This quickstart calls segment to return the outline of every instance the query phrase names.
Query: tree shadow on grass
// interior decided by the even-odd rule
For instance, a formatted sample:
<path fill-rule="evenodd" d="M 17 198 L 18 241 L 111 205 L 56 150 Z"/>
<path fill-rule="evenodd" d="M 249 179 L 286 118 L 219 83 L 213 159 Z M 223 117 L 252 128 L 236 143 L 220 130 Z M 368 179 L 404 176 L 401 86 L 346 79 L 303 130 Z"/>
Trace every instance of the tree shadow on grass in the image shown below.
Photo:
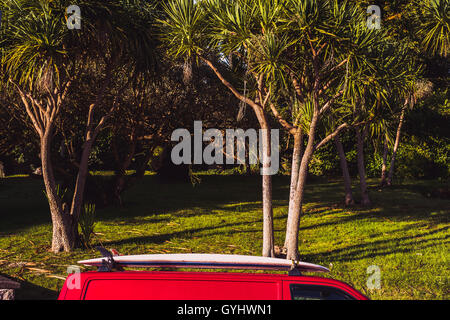
<path fill-rule="evenodd" d="M 173 216 L 188 217 L 214 215 L 216 211 L 235 212 L 248 212 L 261 210 L 261 176 L 216 176 L 201 176 L 203 182 L 194 188 L 189 184 L 160 184 L 156 176 L 146 176 L 124 194 L 124 207 L 109 207 L 98 211 L 97 219 L 106 222 L 121 222 L 133 224 L 170 221 Z M 371 196 L 375 206 L 371 208 L 354 207 L 346 209 L 341 203 L 343 193 L 341 183 L 335 181 L 327 182 L 323 179 L 315 182 L 313 178 L 308 184 L 305 196 L 306 214 L 336 214 L 332 209 L 341 209 L 350 213 L 350 217 L 341 217 L 323 225 L 365 218 L 409 219 L 410 217 L 440 221 L 447 218 L 441 215 L 431 216 L 432 211 L 450 208 L 450 202 L 439 199 L 431 202 L 418 193 L 415 185 L 398 186 L 384 189 L 379 193 L 375 187 L 371 191 Z M 43 186 L 42 181 L 29 178 L 6 179 L 0 197 L 0 233 L 13 233 L 31 226 L 51 223 L 48 205 L 42 192 Z M 273 200 L 274 208 L 287 206 L 289 195 L 289 176 L 273 176 Z M 395 188 L 395 197 L 389 195 Z M 287 212 L 283 212 L 282 217 L 286 218 Z M 161 217 L 164 213 L 168 216 Z"/>
<path fill-rule="evenodd" d="M 15 290 L 15 299 L 18 300 L 57 300 L 59 293 L 56 291 L 52 290 L 36 285 L 30 282 L 14 278 L 0 273 L 0 276 L 8 278 L 20 284 L 20 288 Z"/>
<path fill-rule="evenodd" d="M 114 220 L 120 220 L 124 221 L 142 216 L 149 217 L 167 214 L 175 215 L 181 217 L 197 217 L 214 215 L 219 211 L 240 213 L 241 212 L 259 211 L 262 209 L 260 176 L 201 176 L 203 182 L 195 187 L 185 183 L 159 183 L 156 176 L 146 176 L 124 195 L 124 207 L 112 207 L 99 211 L 98 217 L 103 221 Z M 274 178 L 274 184 L 273 193 L 274 207 L 287 205 L 288 191 L 282 189 L 287 178 L 282 176 Z"/>
<path fill-rule="evenodd" d="M 51 219 L 50 218 L 49 208 L 43 192 L 44 186 L 42 180 L 24 177 L 12 178 L 3 179 L 3 188 L 0 192 L 0 233 L 10 233 L 31 226 L 49 223 Z"/>
<path fill-rule="evenodd" d="M 261 224 L 263 219 L 257 219 L 259 220 L 248 221 L 210 226 L 198 228 L 187 229 L 182 231 L 178 231 L 170 233 L 160 234 L 149 236 L 144 236 L 132 237 L 124 239 L 105 242 L 103 243 L 108 246 L 117 245 L 132 244 L 136 243 L 153 244 L 160 244 L 172 239 L 177 238 L 191 238 L 193 234 L 198 234 L 205 231 L 215 230 L 219 229 L 230 228 L 226 230 L 212 232 L 204 235 L 204 237 L 209 237 L 215 235 L 228 235 L 238 233 L 254 233 L 261 232 L 260 228 L 249 230 L 243 230 L 231 229 L 234 227 L 255 224 Z M 274 220 L 283 219 L 280 217 L 274 217 Z M 274 230 L 274 232 L 280 232 L 285 230 Z"/>
<path fill-rule="evenodd" d="M 198 215 L 211 214 L 211 209 L 221 210 L 230 204 L 242 202 L 255 202 L 255 209 L 261 201 L 261 180 L 259 176 L 202 176 L 203 182 L 194 188 L 189 184 L 160 184 L 155 176 L 146 176 L 124 194 L 124 207 L 111 206 L 97 211 L 97 218 L 104 221 L 113 220 L 126 220 L 132 218 L 146 217 L 175 212 L 182 210 L 191 210 L 191 216 L 194 208 L 202 208 Z M 0 233 L 10 234 L 33 226 L 51 223 L 49 208 L 43 192 L 44 188 L 42 181 L 37 179 L 21 177 L 19 178 L 9 178 L 4 180 L 0 192 Z"/>
<path fill-rule="evenodd" d="M 260 183 L 258 177 L 220 176 L 202 176 L 202 183 L 194 188 L 189 184 L 174 183 L 172 184 L 158 182 L 157 177 L 151 176 L 145 176 L 142 180 L 132 188 L 124 195 L 124 207 L 120 208 L 116 207 L 111 207 L 99 212 L 101 218 L 106 220 L 131 216 L 149 216 L 170 213 L 180 211 L 190 211 L 189 215 L 194 215 L 192 210 L 197 210 L 198 215 L 211 214 L 211 210 L 225 210 L 227 205 L 243 202 L 248 203 L 255 203 L 255 208 L 261 202 L 261 198 L 259 185 Z"/>
<path fill-rule="evenodd" d="M 345 248 L 336 249 L 325 252 L 310 254 L 305 254 L 301 255 L 301 259 L 305 261 L 316 261 L 339 262 L 352 262 L 352 261 L 400 253 L 407 253 L 435 246 L 437 242 L 444 243 L 449 239 L 450 235 L 446 235 L 438 237 L 434 237 L 418 240 L 420 238 L 447 231 L 450 227 L 449 226 L 415 235 L 400 237 L 393 239 L 387 239 L 370 242 L 366 242 L 359 244 L 345 247 Z"/>

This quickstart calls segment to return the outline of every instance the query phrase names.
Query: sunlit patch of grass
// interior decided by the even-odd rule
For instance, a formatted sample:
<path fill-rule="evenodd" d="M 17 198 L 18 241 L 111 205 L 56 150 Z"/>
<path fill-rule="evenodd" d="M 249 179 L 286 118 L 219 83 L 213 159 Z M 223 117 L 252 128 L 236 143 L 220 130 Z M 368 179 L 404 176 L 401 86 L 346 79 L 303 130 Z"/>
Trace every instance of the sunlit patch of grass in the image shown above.
<path fill-rule="evenodd" d="M 352 207 L 347 208 L 342 205 L 342 189 L 341 183 L 322 181 L 311 182 L 307 187 L 305 204 L 300 226 L 300 251 L 302 260 L 331 267 L 331 273 L 327 276 L 347 282 L 373 299 L 449 299 L 448 249 L 450 200 L 424 197 L 422 190 L 439 185 L 437 181 L 407 181 L 397 186 L 379 191 L 374 180 L 371 184 L 370 195 L 374 205 L 370 208 Z M 260 176 L 203 175 L 201 184 L 194 188 L 189 184 L 159 184 L 155 176 L 147 176 L 124 195 L 124 206 L 98 210 L 93 244 L 115 249 L 124 254 L 181 253 L 218 253 L 260 255 L 262 247 L 261 185 Z M 53 254 L 49 250 L 51 238 L 50 214 L 42 192 L 43 186 L 40 180 L 18 177 L 0 181 L 0 272 L 23 281 L 24 288 L 18 296 L 25 298 L 49 297 L 54 298 L 61 287 L 69 265 L 75 264 L 79 260 L 98 256 L 97 251 L 77 249 L 70 253 Z M 287 206 L 289 177 L 277 176 L 274 180 L 274 224 L 276 244 L 281 245 L 284 241 Z M 377 264 L 381 271 L 381 290 L 369 290 L 366 283 L 368 278 L 367 267 Z"/>
<path fill-rule="evenodd" d="M 13 174 L 15 175 L 10 175 L 6 177 L 6 179 L 21 178 L 25 178 L 30 176 L 27 174 Z"/>

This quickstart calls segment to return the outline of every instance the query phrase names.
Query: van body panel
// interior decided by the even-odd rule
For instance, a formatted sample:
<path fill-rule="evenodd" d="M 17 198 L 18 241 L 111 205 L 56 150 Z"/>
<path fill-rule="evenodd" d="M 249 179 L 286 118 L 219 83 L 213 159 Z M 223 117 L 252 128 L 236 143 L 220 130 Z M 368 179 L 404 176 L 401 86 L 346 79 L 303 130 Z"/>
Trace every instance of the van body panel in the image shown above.
<path fill-rule="evenodd" d="M 196 272 L 150 271 L 123 271 L 119 272 L 86 272 L 69 275 L 59 295 L 59 300 L 284 300 L 292 300 L 290 285 L 295 284 L 302 284 L 333 287 L 345 292 L 355 299 L 367 299 L 366 297 L 345 283 L 336 280 L 320 277 L 298 276 L 290 276 L 283 274 L 244 273 Z"/>
<path fill-rule="evenodd" d="M 261 300 L 280 300 L 282 292 L 280 283 L 275 281 L 271 282 L 255 281 L 235 281 L 227 280 L 217 281 L 186 279 L 124 279 L 115 281 L 120 290 L 111 290 L 111 285 L 110 280 L 93 280 L 89 281 L 84 297 L 85 300 L 95 300 L 99 297 L 108 300 L 184 300 L 188 299 L 197 300 L 210 300 L 211 298 L 219 300 L 244 300 L 248 299 Z"/>

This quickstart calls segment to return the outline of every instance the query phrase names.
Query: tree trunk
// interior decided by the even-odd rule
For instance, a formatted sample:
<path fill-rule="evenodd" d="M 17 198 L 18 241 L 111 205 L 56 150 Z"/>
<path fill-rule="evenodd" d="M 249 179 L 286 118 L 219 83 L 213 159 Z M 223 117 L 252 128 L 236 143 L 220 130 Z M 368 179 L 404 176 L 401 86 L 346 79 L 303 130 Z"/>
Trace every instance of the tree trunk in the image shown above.
<path fill-rule="evenodd" d="M 93 113 L 100 100 L 104 93 L 103 89 L 97 97 L 97 101 L 93 104 L 90 105 L 89 110 L 85 141 L 82 147 L 82 153 L 78 172 L 70 211 L 71 221 L 71 225 L 70 232 L 76 240 L 79 238 L 78 233 L 78 222 L 84 203 L 84 195 L 86 182 L 88 174 L 89 157 L 91 152 L 91 150 L 97 136 L 107 120 L 111 115 L 114 109 L 114 105 L 110 110 L 109 113 L 101 118 L 96 127 L 94 126 L 93 119 Z M 109 79 L 105 80 L 105 84 L 109 82 Z"/>
<path fill-rule="evenodd" d="M 5 170 L 5 166 L 4 166 L 3 162 L 0 161 L 0 178 L 5 178 L 6 176 Z"/>
<path fill-rule="evenodd" d="M 275 257 L 274 248 L 274 240 L 273 219 L 272 196 L 272 175 L 263 172 L 262 179 L 262 187 L 263 209 L 263 245 L 262 256 L 267 257 Z M 263 114 L 264 122 L 260 123 L 263 130 L 262 139 L 263 137 L 263 160 L 262 158 L 263 169 L 269 170 L 270 166 L 271 146 L 271 135 L 270 128 Z"/>
<path fill-rule="evenodd" d="M 286 238 L 285 242 L 287 250 L 286 258 L 291 259 L 298 260 L 299 256 L 298 251 L 298 239 L 300 220 L 305 187 L 309 163 L 314 152 L 314 148 L 315 132 L 319 116 L 317 110 L 315 110 L 310 126 L 308 141 L 305 151 L 302 158 L 298 175 L 298 179 L 292 205 L 292 209 L 288 217 L 287 225 L 290 228 L 286 230 Z"/>
<path fill-rule="evenodd" d="M 356 127 L 357 147 L 357 164 L 360 181 L 361 197 L 361 205 L 366 206 L 370 205 L 370 201 L 367 188 L 365 169 L 364 158 L 364 134 L 361 134 L 360 128 Z"/>
<path fill-rule="evenodd" d="M 42 173 L 51 215 L 53 227 L 52 246 L 51 248 L 52 252 L 57 253 L 61 251 L 71 251 L 75 245 L 75 241 L 70 232 L 70 217 L 67 211 L 64 211 L 61 201 L 57 193 L 57 189 L 53 171 L 50 153 L 51 141 L 51 128 L 47 128 L 41 138 L 41 153 Z"/>
<path fill-rule="evenodd" d="M 382 187 L 386 185 L 386 181 L 387 165 L 388 146 L 388 141 L 386 137 L 385 139 L 383 153 L 382 166 L 381 177 L 380 186 Z"/>
<path fill-rule="evenodd" d="M 396 134 L 396 139 L 394 144 L 392 157 L 391 159 L 389 171 L 387 179 L 387 185 L 392 185 L 394 170 L 395 161 L 396 155 L 400 141 L 401 131 L 404 120 L 404 118 L 406 107 L 406 102 L 402 110 Z"/>
<path fill-rule="evenodd" d="M 72 221 L 70 231 L 75 240 L 78 238 L 78 223 L 84 201 L 84 192 L 87 178 L 88 174 L 88 163 L 91 150 L 92 149 L 93 139 L 87 139 L 84 144 L 75 186 L 75 190 L 73 195 L 72 204 L 70 212 Z"/>
<path fill-rule="evenodd" d="M 97 94 L 95 102 L 90 105 L 87 120 L 85 137 L 85 141 L 82 147 L 82 153 L 78 172 L 70 212 L 72 222 L 71 225 L 71 234 L 78 240 L 78 222 L 84 202 L 84 194 L 87 176 L 88 176 L 88 162 L 92 147 L 98 134 L 103 127 L 105 123 L 111 115 L 115 108 L 114 103 L 108 114 L 103 116 L 95 126 L 94 121 L 94 114 L 95 108 L 99 105 L 105 94 L 107 88 L 111 80 L 111 74 L 112 70 L 108 64 L 105 70 L 106 74 L 103 80 L 102 87 Z M 126 87 L 122 87 L 123 90 Z"/>
<path fill-rule="evenodd" d="M 303 133 L 301 128 L 299 127 L 296 132 L 294 136 L 294 145 L 292 157 L 290 190 L 289 201 L 288 217 L 292 215 L 295 193 L 298 181 L 299 169 L 302 156 L 303 148 Z M 286 230 L 290 230 L 290 221 L 288 218 L 287 223 Z M 286 249 L 288 239 L 286 236 L 284 246 Z"/>
<path fill-rule="evenodd" d="M 340 164 L 343 176 L 345 193 L 345 204 L 346 206 L 355 204 L 354 203 L 354 201 L 352 193 L 351 180 L 348 168 L 348 166 L 343 146 L 339 138 L 339 134 L 334 137 L 335 143 L 339 156 L 340 160 Z"/>
<path fill-rule="evenodd" d="M 245 169 L 245 175 L 249 176 L 250 175 L 251 175 L 250 155 L 249 145 L 246 141 L 245 144 L 245 165 L 244 163 Z"/>

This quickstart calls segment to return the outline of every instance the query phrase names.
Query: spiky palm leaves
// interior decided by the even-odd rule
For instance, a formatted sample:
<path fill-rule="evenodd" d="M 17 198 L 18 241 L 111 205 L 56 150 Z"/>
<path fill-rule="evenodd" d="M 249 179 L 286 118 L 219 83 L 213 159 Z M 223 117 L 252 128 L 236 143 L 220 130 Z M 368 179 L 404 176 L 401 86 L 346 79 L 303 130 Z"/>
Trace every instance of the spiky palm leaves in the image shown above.
<path fill-rule="evenodd" d="M 58 85 L 60 77 L 67 77 L 69 65 L 76 59 L 89 57 L 93 59 L 108 57 L 116 61 L 120 58 L 124 64 L 133 64 L 135 70 L 141 71 L 155 66 L 156 58 L 157 34 L 154 27 L 155 16 L 152 5 L 142 1 L 122 1 L 111 3 L 106 3 L 102 1 L 79 1 L 77 5 L 81 8 L 82 20 L 82 28 L 78 30 L 69 30 L 66 24 L 67 16 L 66 9 L 71 3 L 65 0 L 54 1 L 36 0 L 0 0 L 0 8 L 4 13 L 1 31 L 2 55 L 2 65 L 7 76 L 22 84 L 42 86 Z"/>
<path fill-rule="evenodd" d="M 204 41 L 204 34 L 205 26 L 203 18 L 204 16 L 204 12 L 200 4 L 192 0 L 175 0 L 162 5 L 168 18 L 160 21 L 163 25 L 163 31 L 162 38 L 168 43 L 169 53 L 175 56 L 193 57 L 202 52 L 205 44 Z"/>
<path fill-rule="evenodd" d="M 4 74 L 21 85 L 26 85 L 32 89 L 33 85 L 39 88 L 45 87 L 49 89 L 59 82 L 61 74 L 61 63 L 67 56 L 67 51 L 64 46 L 67 34 L 64 18 L 47 1 L 23 1 L 15 0 L 9 1 L 1 0 L 0 7 L 4 13 L 1 35 L 2 41 L 1 61 Z"/>
<path fill-rule="evenodd" d="M 427 0 L 425 1 L 417 1 L 416 3 L 419 8 L 417 17 L 418 21 L 418 35 L 425 50 L 429 51 L 433 55 L 438 54 L 444 57 L 448 56 L 450 52 L 450 0 Z"/>

